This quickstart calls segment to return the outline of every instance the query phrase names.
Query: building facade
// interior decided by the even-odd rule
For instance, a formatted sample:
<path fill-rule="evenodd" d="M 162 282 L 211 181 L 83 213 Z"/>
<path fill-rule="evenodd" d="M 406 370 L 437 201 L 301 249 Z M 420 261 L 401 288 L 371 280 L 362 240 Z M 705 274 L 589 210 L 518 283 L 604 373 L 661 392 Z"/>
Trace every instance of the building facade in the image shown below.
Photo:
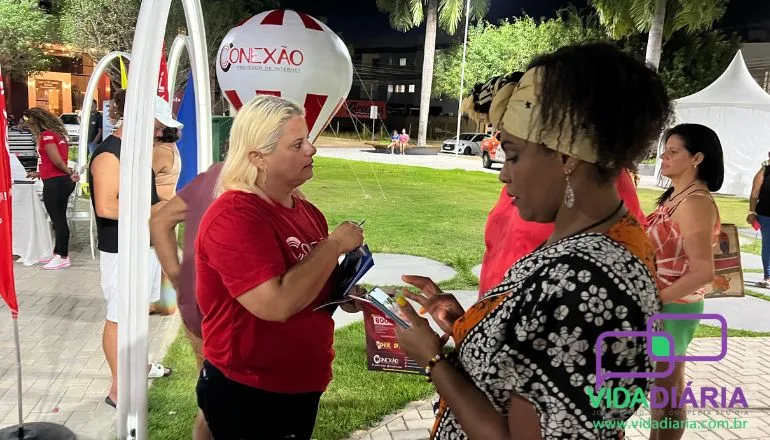
<path fill-rule="evenodd" d="M 9 114 L 19 116 L 26 108 L 39 107 L 49 110 L 57 116 L 65 113 L 77 113 L 82 107 L 88 82 L 94 69 L 95 63 L 88 55 L 75 52 L 61 44 L 48 44 L 40 49 L 53 58 L 54 62 L 49 70 L 30 76 L 24 81 L 13 80 L 7 76 L 4 82 L 9 85 L 7 95 Z M 101 102 L 110 98 L 111 89 L 109 78 L 104 74 L 99 83 L 94 98 Z"/>

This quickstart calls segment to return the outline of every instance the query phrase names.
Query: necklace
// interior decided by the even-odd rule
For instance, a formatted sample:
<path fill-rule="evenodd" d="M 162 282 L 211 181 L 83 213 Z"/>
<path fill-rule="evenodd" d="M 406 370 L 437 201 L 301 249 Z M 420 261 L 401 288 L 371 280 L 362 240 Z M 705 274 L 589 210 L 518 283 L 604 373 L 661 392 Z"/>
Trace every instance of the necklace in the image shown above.
<path fill-rule="evenodd" d="M 602 224 L 608 221 L 613 217 L 621 210 L 625 203 L 621 200 L 619 204 L 615 210 L 607 216 L 600 220 L 570 235 L 572 236 L 581 234 Z"/>
<path fill-rule="evenodd" d="M 696 184 L 698 180 L 696 178 L 692 183 L 687 186 L 687 187 L 675 194 L 673 193 L 668 197 L 668 201 L 671 201 L 688 190 Z"/>
<path fill-rule="evenodd" d="M 608 221 L 612 218 L 621 210 L 625 203 L 621 200 L 618 206 L 607 216 L 581 229 L 574 233 L 572 233 L 555 241 L 555 242 L 571 236 L 579 235 L 604 223 Z M 548 244 L 548 240 L 545 241 L 532 252 L 534 252 L 542 248 Z"/>
<path fill-rule="evenodd" d="M 566 237 L 562 238 L 563 239 L 571 236 L 575 236 L 581 234 L 602 224 L 608 221 L 614 217 L 622 208 L 624 206 L 624 202 L 621 200 L 619 204 L 609 215 L 598 221 Z M 497 293 L 485 296 L 477 301 L 474 305 L 493 297 L 510 294 L 510 290 L 505 292 Z M 545 246 L 547 241 L 538 246 L 535 250 L 531 251 L 533 253 L 539 250 Z"/>

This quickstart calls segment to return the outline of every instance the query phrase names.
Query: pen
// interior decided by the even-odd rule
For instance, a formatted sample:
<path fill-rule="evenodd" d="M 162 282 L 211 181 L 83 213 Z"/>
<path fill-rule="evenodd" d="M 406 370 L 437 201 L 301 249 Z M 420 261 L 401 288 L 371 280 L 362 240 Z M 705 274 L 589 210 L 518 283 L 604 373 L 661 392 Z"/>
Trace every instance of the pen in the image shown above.
<path fill-rule="evenodd" d="M 360 222 L 356 224 L 360 227 L 364 225 L 363 224 L 367 221 L 364 219 Z"/>

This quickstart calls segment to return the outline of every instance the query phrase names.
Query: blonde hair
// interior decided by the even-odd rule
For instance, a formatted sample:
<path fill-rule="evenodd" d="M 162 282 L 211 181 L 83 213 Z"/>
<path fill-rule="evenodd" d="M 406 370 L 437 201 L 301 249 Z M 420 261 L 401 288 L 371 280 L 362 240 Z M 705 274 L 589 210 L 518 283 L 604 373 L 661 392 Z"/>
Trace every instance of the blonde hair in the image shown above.
<path fill-rule="evenodd" d="M 218 196 L 227 191 L 236 190 L 252 193 L 260 193 L 257 184 L 260 169 L 250 161 L 249 156 L 254 150 L 266 155 L 273 153 L 276 148 L 284 126 L 292 117 L 299 116 L 304 117 L 304 111 L 302 107 L 295 103 L 286 99 L 269 95 L 258 95 L 242 107 L 238 112 L 230 132 L 229 149 L 217 184 L 215 196 Z"/>
<path fill-rule="evenodd" d="M 40 107 L 34 107 L 23 111 L 23 117 L 27 126 L 34 135 L 37 141 L 42 132 L 46 131 L 50 131 L 57 134 L 66 141 L 69 140 L 66 128 L 60 118 L 57 117 L 52 113 Z"/>

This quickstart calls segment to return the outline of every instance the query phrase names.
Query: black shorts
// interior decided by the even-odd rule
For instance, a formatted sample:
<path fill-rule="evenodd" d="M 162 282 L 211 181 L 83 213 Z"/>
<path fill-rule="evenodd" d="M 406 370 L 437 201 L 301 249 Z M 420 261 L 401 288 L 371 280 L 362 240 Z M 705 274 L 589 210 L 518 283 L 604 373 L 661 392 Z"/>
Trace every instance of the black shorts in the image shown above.
<path fill-rule="evenodd" d="M 214 440 L 281 440 L 285 439 L 310 440 L 315 424 L 321 392 L 297 394 L 286 394 L 274 393 L 247 386 L 231 380 L 226 377 L 208 361 L 204 361 L 196 389 L 197 393 L 198 405 L 203 412 Z"/>

